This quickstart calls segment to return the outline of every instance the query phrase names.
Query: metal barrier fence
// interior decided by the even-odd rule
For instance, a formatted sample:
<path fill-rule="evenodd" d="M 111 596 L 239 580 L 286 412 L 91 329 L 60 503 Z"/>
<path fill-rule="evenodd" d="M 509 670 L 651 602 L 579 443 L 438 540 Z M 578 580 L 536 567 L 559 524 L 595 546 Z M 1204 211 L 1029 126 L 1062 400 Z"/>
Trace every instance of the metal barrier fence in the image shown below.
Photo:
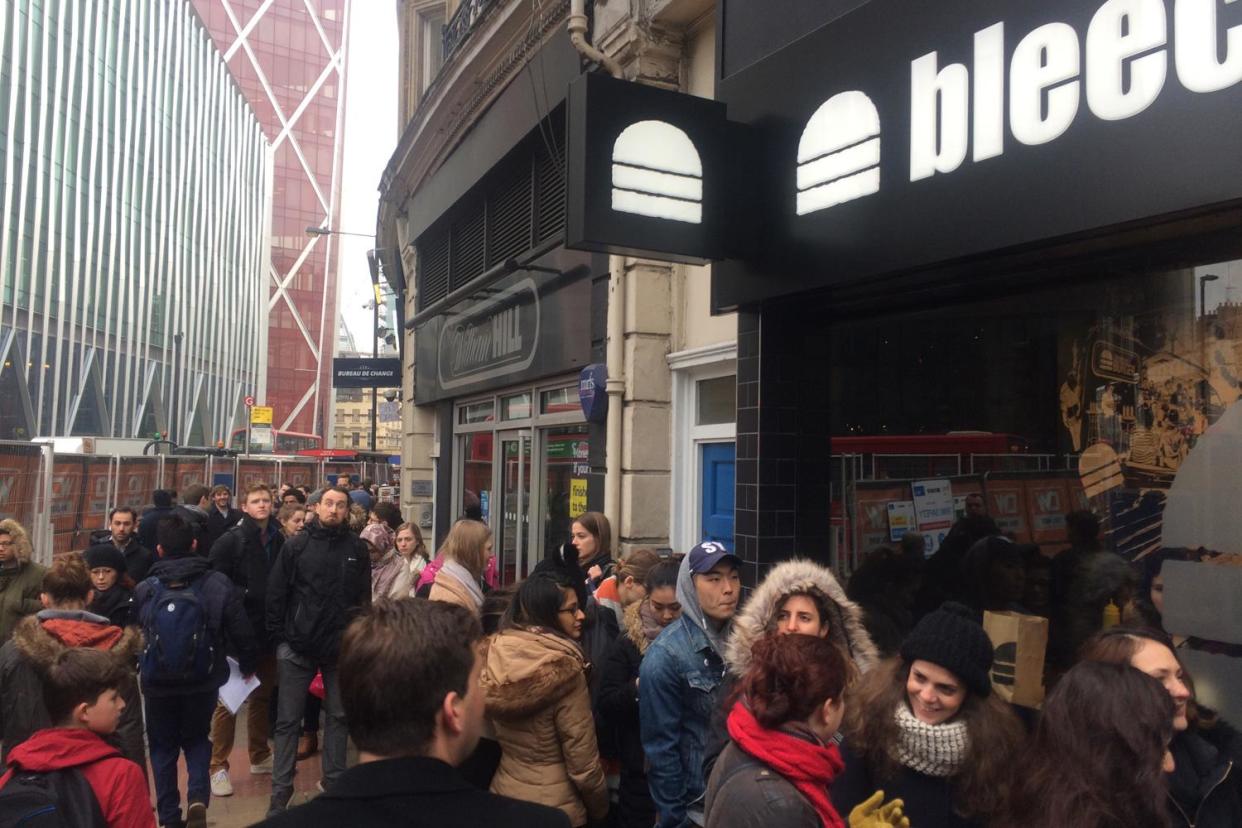
<path fill-rule="evenodd" d="M 106 528 L 108 512 L 120 505 L 140 509 L 151 502 L 154 489 L 169 489 L 180 492 L 191 485 L 225 483 L 236 492 L 255 482 L 302 485 L 315 489 L 339 475 L 355 475 L 384 485 L 394 478 L 392 467 L 385 463 L 328 461 L 310 458 L 264 457 L 194 457 L 174 455 L 137 456 L 95 455 L 56 453 L 50 444 L 0 441 L 0 519 L 16 519 L 30 534 L 37 562 L 49 563 L 55 555 L 86 549 L 91 532 Z"/>

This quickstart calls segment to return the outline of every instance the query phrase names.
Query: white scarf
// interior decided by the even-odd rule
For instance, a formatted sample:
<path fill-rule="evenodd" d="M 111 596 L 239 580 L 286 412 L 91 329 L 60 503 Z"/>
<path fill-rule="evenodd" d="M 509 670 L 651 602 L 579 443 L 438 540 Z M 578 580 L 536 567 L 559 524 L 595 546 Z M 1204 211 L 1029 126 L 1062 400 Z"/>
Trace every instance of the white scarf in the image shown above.
<path fill-rule="evenodd" d="M 969 746 L 969 739 L 965 722 L 960 720 L 934 725 L 923 723 L 914 716 L 903 699 L 897 706 L 895 717 L 900 729 L 899 741 L 893 752 L 893 756 L 900 764 L 925 775 L 941 778 L 952 776 L 959 770 L 965 759 Z"/>
<path fill-rule="evenodd" d="M 484 597 L 477 579 L 475 578 L 458 562 L 445 558 L 440 571 L 448 573 L 462 584 L 475 602 L 476 608 L 482 608 Z"/>

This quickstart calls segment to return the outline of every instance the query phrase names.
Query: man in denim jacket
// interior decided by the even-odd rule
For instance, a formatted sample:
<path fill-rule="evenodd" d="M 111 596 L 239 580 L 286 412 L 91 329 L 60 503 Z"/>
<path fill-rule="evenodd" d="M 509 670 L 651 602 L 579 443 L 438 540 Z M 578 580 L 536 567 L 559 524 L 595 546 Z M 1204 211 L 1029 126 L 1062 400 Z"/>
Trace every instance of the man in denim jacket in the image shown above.
<path fill-rule="evenodd" d="M 704 739 L 714 705 L 720 703 L 715 694 L 723 679 L 724 663 L 721 654 L 740 599 L 739 560 L 718 542 L 705 542 L 696 546 L 682 562 L 676 589 L 683 615 L 668 626 L 650 646 L 642 661 L 638 683 L 642 744 L 649 763 L 648 778 L 652 797 L 658 811 L 660 828 L 682 828 L 689 825 L 703 825 L 705 781 L 702 772 Z"/>

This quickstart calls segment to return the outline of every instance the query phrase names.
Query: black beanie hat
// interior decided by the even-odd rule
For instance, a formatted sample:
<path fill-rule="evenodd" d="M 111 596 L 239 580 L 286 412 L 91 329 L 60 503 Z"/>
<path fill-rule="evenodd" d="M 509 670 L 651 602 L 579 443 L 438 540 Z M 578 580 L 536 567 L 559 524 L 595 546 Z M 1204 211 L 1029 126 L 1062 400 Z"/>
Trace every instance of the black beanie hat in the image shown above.
<path fill-rule="evenodd" d="M 127 570 L 126 561 L 122 552 L 109 542 L 88 548 L 84 554 L 85 560 L 89 569 L 108 567 L 117 571 L 119 575 L 124 575 Z"/>
<path fill-rule="evenodd" d="M 921 619 L 904 641 L 900 650 L 902 658 L 908 662 L 919 660 L 927 661 L 949 670 L 979 696 L 986 697 L 992 692 L 989 672 L 993 662 L 993 647 L 990 639 L 980 624 L 975 619 L 973 611 L 964 605 L 947 601 L 938 609 Z"/>

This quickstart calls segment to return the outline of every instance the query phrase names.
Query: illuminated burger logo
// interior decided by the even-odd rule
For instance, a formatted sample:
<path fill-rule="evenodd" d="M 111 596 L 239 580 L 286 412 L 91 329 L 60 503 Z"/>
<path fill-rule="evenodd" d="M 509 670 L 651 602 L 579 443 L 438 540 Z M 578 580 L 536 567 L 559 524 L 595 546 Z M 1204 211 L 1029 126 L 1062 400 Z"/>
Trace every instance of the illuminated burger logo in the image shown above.
<path fill-rule="evenodd" d="M 810 119 L 802 134 L 798 147 L 797 188 L 797 214 L 802 215 L 828 208 L 878 192 L 880 184 L 880 123 L 877 110 L 870 98 L 860 91 L 847 91 L 835 95 L 820 106 Z"/>
<path fill-rule="evenodd" d="M 697 224 L 702 223 L 703 175 L 701 159 L 695 146 L 684 131 L 665 122 L 649 120 L 631 124 L 615 140 L 612 159 L 612 209 L 621 212 Z"/>

